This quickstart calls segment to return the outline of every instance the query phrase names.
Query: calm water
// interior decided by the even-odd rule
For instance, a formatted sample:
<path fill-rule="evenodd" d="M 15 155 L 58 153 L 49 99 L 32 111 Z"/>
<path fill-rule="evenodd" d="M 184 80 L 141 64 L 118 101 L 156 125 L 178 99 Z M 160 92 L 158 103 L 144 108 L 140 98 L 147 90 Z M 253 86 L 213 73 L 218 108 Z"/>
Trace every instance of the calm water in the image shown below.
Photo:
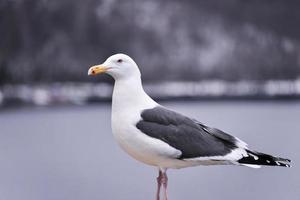
<path fill-rule="evenodd" d="M 112 199 L 129 200 L 154 199 L 157 172 L 155 168 L 147 166 L 131 159 L 118 147 L 111 134 L 110 125 L 110 104 L 105 104 L 80 107 L 28 108 L 0 112 L 0 200 L 95 200 Z M 211 126 L 217 127 L 240 138 L 248 143 L 250 147 L 265 152 L 293 159 L 293 168 L 266 167 L 261 169 L 253 169 L 244 167 L 230 166 L 197 167 L 178 170 L 169 170 L 169 191 L 171 200 L 196 199 L 208 200 L 233 199 L 254 200 L 252 199 L 295 200 L 300 200 L 300 153 L 300 102 L 170 102 L 163 102 L 164 105 L 193 117 Z"/>

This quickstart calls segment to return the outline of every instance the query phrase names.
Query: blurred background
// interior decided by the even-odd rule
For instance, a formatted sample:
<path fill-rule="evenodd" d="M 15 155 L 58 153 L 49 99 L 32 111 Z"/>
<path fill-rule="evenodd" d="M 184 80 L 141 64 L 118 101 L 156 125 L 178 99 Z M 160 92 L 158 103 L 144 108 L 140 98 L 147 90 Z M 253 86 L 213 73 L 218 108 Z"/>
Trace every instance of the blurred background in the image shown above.
<path fill-rule="evenodd" d="M 266 168 L 259 170 L 237 167 L 202 167 L 179 170 L 170 170 L 170 199 L 186 199 L 277 199 L 299 200 L 300 194 L 299 153 L 300 111 L 300 2 L 296 0 L 230 0 L 224 1 L 218 0 L 202 1 L 192 0 L 62 0 L 58 1 L 42 0 L 0 0 L 0 182 L 0 200 L 80 199 L 154 199 L 156 170 L 137 163 L 120 150 L 111 136 L 110 123 L 110 103 L 114 80 L 108 76 L 87 77 L 87 70 L 92 65 L 101 63 L 110 55 L 121 52 L 130 55 L 140 67 L 145 89 L 152 97 L 164 105 L 197 119 L 208 125 L 217 127 L 246 141 L 253 148 L 292 159 L 294 163 L 292 169 Z"/>
<path fill-rule="evenodd" d="M 0 101 L 2 105 L 22 104 L 36 104 L 46 105 L 50 104 L 81 103 L 111 99 L 112 79 L 106 76 L 92 77 L 86 76 L 89 66 L 102 62 L 110 55 L 121 52 L 129 55 L 134 58 L 141 68 L 145 85 L 151 95 L 157 98 L 192 97 L 210 98 L 218 97 L 254 97 L 258 98 L 271 97 L 288 97 L 295 98 L 300 96 L 300 5 L 298 1 L 268 0 L 262 1 L 230 0 L 225 3 L 219 0 L 205 1 L 171 1 L 149 0 L 145 1 L 131 0 L 127 1 L 109 0 L 63 0 L 59 1 L 35 0 L 2 0 L 0 4 L 0 33 L 1 37 L 0 48 Z"/>

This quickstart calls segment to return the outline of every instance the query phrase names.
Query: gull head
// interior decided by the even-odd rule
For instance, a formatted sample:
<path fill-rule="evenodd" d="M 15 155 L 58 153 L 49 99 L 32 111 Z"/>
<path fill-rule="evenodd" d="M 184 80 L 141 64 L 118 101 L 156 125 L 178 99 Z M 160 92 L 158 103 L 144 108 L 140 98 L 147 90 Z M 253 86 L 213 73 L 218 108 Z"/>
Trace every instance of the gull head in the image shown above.
<path fill-rule="evenodd" d="M 134 77 L 140 77 L 140 72 L 137 65 L 132 58 L 131 59 L 128 55 L 122 54 L 116 54 L 111 56 L 104 62 L 104 63 L 90 67 L 88 71 L 88 75 L 95 75 L 103 73 L 106 73 L 110 75 L 116 80 L 120 79 L 124 79 Z"/>

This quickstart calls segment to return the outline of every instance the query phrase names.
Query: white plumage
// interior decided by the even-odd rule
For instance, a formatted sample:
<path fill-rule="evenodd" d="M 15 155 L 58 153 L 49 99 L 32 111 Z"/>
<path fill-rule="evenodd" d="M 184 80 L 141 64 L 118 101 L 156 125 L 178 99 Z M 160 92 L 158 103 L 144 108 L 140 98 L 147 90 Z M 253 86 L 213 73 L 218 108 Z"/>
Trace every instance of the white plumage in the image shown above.
<path fill-rule="evenodd" d="M 112 76 L 115 80 L 112 102 L 112 118 L 111 120 L 112 132 L 115 138 L 124 151 L 134 158 L 146 164 L 155 166 L 159 168 L 157 199 L 159 199 L 160 185 L 164 185 L 164 198 L 167 199 L 167 179 L 166 170 L 169 168 L 180 168 L 199 165 L 206 165 L 227 164 L 242 165 L 257 168 L 261 165 L 270 165 L 289 166 L 289 160 L 249 150 L 244 142 L 217 129 L 208 127 L 195 120 L 193 120 L 180 114 L 169 110 L 161 106 L 145 93 L 142 86 L 141 75 L 137 65 L 129 56 L 122 54 L 117 54 L 108 58 L 103 64 L 91 67 L 88 74 L 93 75 L 100 73 L 106 73 Z"/>

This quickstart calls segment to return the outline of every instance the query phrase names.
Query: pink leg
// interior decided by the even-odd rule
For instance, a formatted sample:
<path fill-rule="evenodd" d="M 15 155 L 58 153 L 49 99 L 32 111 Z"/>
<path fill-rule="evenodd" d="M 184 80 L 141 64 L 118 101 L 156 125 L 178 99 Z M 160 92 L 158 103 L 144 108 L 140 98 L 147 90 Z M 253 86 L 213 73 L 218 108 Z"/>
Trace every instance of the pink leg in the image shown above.
<path fill-rule="evenodd" d="M 157 187 L 156 200 L 160 200 L 160 190 L 162 182 L 162 177 L 163 179 L 162 173 L 159 169 L 159 176 L 157 178 Z"/>
<path fill-rule="evenodd" d="M 168 177 L 167 176 L 166 169 L 162 174 L 162 181 L 164 192 L 164 200 L 168 200 L 167 189 L 168 181 Z"/>

